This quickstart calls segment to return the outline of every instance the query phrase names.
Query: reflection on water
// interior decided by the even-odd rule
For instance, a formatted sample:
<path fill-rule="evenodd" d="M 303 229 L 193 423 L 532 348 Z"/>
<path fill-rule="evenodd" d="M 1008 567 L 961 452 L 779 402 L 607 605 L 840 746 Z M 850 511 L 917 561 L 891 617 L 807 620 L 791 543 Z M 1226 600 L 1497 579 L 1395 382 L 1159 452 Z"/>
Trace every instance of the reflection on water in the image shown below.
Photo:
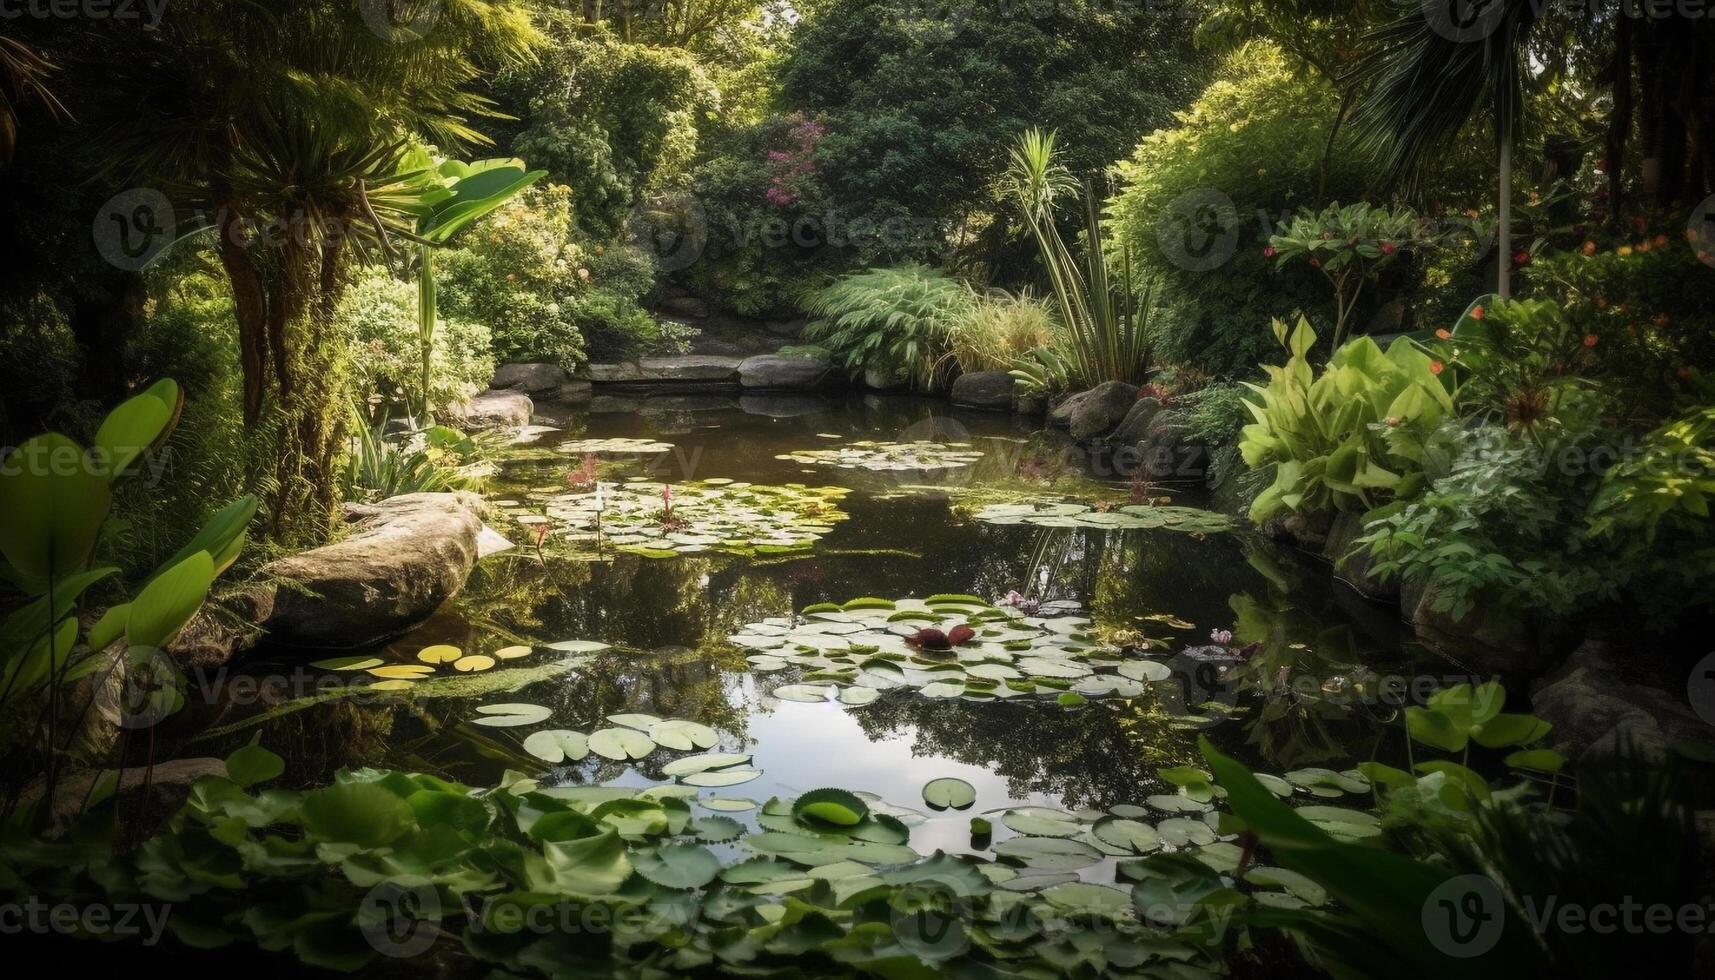
<path fill-rule="evenodd" d="M 851 487 L 843 520 L 806 555 L 745 558 L 709 553 L 660 560 L 621 554 L 596 563 L 557 553 L 550 542 L 539 557 L 519 526 L 498 525 L 524 547 L 483 561 L 460 599 L 377 655 L 404 661 L 435 642 L 481 653 L 511 644 L 598 639 L 616 648 L 560 669 L 530 660 L 531 683 L 481 697 L 332 699 L 265 721 L 265 738 L 300 782 L 315 782 L 342 766 L 397 764 L 488 785 L 509 768 L 562 784 L 659 782 L 668 751 L 629 765 L 593 758 L 553 770 L 520 751 L 520 731 L 470 725 L 477 703 L 520 700 L 553 708 L 552 726 L 592 732 L 612 713 L 634 712 L 699 721 L 721 732 L 719 751 L 751 752 L 762 778 L 713 793 L 758 800 L 830 785 L 871 792 L 912 807 L 927 779 L 956 775 L 977 785 L 981 810 L 1021 802 L 1080 808 L 1134 801 L 1161 789 L 1154 770 L 1194 760 L 1199 733 L 1269 770 L 1346 762 L 1372 754 L 1378 710 L 1335 704 L 1373 669 L 1404 670 L 1396 622 L 1383 610 L 1335 607 L 1324 573 L 1245 533 L 1196 535 L 1164 530 L 1125 532 L 984 525 L 968 517 L 970 501 L 1001 490 L 1086 494 L 1093 488 L 1019 418 L 948 412 L 943 404 L 904 399 L 726 399 L 697 396 L 548 419 L 557 428 L 507 467 L 492 497 L 557 488 L 580 461 L 552 453 L 565 438 L 651 438 L 674 444 L 672 453 L 604 466 L 604 480 L 631 472 L 654 480 L 719 479 Z M 1170 653 L 1207 644 L 1210 630 L 1230 630 L 1251 657 L 1202 690 L 1162 685 L 1167 696 L 1097 700 L 1071 711 L 1046 698 L 979 703 L 928 699 L 911 690 L 892 690 L 863 708 L 779 701 L 767 692 L 799 678 L 795 670 L 757 676 L 723 639 L 739 627 L 825 601 L 965 592 L 995 599 L 1012 590 L 1085 604 L 1103 627 Z M 979 466 L 938 476 L 942 491 L 923 490 L 923 476 L 803 465 L 777 455 L 841 445 L 834 437 L 891 441 L 921 438 L 970 443 L 988 454 Z M 918 849 L 964 846 L 964 816 L 930 819 Z M 1232 718 L 1197 710 L 1209 698 L 1238 708 Z M 241 724 L 208 741 L 242 742 L 252 731 Z M 1112 484 L 1095 490 L 1121 500 L 1129 488 Z"/>

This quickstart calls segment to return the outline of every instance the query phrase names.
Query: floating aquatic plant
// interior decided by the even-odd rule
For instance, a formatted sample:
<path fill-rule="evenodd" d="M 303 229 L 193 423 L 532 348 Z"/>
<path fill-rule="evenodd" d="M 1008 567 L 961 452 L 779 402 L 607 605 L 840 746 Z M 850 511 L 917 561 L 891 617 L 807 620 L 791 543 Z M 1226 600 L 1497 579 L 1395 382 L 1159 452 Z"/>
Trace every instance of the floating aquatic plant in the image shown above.
<path fill-rule="evenodd" d="M 1103 510 L 1091 504 L 1064 502 L 1060 503 L 1004 503 L 985 506 L 974 512 L 975 519 L 987 524 L 1107 530 L 1164 529 L 1193 533 L 1213 533 L 1231 530 L 1235 523 L 1227 515 L 1201 509 L 1169 505 L 1127 505 Z"/>
<path fill-rule="evenodd" d="M 967 595 L 939 595 L 921 599 L 879 600 L 869 598 L 807 607 L 802 617 L 778 617 L 750 624 L 728 637 L 729 642 L 747 651 L 750 667 L 766 674 L 796 666 L 805 672 L 801 682 L 777 685 L 772 693 L 781 700 L 811 702 L 839 701 L 854 706 L 874 700 L 880 692 L 895 688 L 913 689 L 922 696 L 973 700 L 1077 694 L 1061 702 L 1074 707 L 1086 698 L 1143 696 L 1151 683 L 1165 680 L 1172 672 L 1159 661 L 1131 656 L 1095 638 L 1092 620 L 1077 614 L 1075 604 L 1043 603 L 1035 617 Z"/>
<path fill-rule="evenodd" d="M 887 472 L 908 471 L 926 472 L 966 467 L 984 457 L 984 453 L 971 447 L 971 443 L 941 443 L 930 441 L 904 442 L 854 441 L 838 448 L 801 450 L 777 455 L 776 459 L 814 465 Z"/>
<path fill-rule="evenodd" d="M 775 555 L 805 552 L 847 516 L 838 504 L 849 491 L 838 487 L 810 487 L 800 484 L 769 486 L 720 480 L 668 485 L 640 480 L 615 484 L 599 483 L 589 492 L 562 495 L 546 500 L 544 520 L 556 524 L 576 556 L 599 555 L 604 543 L 616 550 L 658 559 L 707 552 L 749 555 Z"/>
<path fill-rule="evenodd" d="M 672 444 L 646 438 L 616 438 L 594 438 L 575 440 L 562 443 L 556 448 L 559 453 L 571 455 L 652 455 L 670 451 L 674 448 Z"/>

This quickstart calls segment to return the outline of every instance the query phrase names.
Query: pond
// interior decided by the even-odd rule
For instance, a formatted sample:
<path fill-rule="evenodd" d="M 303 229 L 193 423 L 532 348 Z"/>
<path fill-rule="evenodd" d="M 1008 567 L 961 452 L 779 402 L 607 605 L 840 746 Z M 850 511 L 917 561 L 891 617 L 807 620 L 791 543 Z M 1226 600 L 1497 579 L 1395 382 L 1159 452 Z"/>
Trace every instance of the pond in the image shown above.
<path fill-rule="evenodd" d="M 1423 671 L 1391 613 L 1329 588 L 1328 569 L 1275 546 L 1212 515 L 1180 510 L 1196 499 L 1087 477 L 1062 445 L 1012 415 L 948 412 L 944 402 L 877 396 L 830 400 L 707 396 L 611 401 L 540 417 L 530 440 L 509 447 L 486 493 L 497 509 L 492 524 L 518 546 L 484 560 L 461 597 L 420 628 L 380 648 L 306 669 L 302 652 L 264 649 L 237 677 L 203 678 L 205 690 L 228 690 L 186 713 L 202 754 L 221 755 L 261 732 L 297 785 L 323 784 L 340 768 L 391 767 L 442 774 L 474 786 L 496 785 L 509 769 L 548 786 L 658 787 L 750 820 L 748 806 L 829 786 L 872 794 L 908 822 L 917 851 L 968 849 L 970 815 L 1019 805 L 1091 812 L 1174 793 L 1157 770 L 1194 762 L 1199 733 L 1266 773 L 1339 771 L 1398 747 L 1380 737 L 1388 706 L 1362 696 L 1381 676 L 1410 677 Z M 994 602 L 1015 591 L 1044 604 L 1029 621 L 1067 620 L 1099 668 L 1056 678 L 1000 667 L 961 676 L 976 658 L 897 646 L 900 636 L 927 621 L 902 612 L 940 595 L 936 609 L 1013 630 L 1011 616 L 957 602 Z M 525 743 L 537 731 L 647 731 L 659 720 L 685 720 L 713 731 L 694 749 L 749 758 L 684 786 L 662 767 L 695 753 L 645 743 L 643 759 L 612 760 L 596 753 L 554 766 Z M 912 682 L 872 683 L 873 670 L 853 672 L 876 636 L 893 641 L 894 661 L 929 672 Z M 647 521 L 658 521 L 664 484 L 678 488 L 678 529 L 637 532 L 621 512 L 629 498 L 648 499 Z M 785 529 L 702 528 L 697 508 L 736 498 L 750 521 L 779 517 Z M 975 788 L 974 810 L 937 812 L 924 804 L 923 785 L 948 776 Z M 565 502 L 601 484 L 607 527 L 576 537 L 587 510 Z M 869 597 L 885 608 L 803 618 L 804 609 Z M 1021 516 L 1030 501 L 1095 504 L 1041 511 L 1045 526 Z M 1150 659 L 1145 684 L 1112 672 L 1117 663 Z M 523 705 L 516 728 L 493 716 L 492 705 Z M 817 623 L 833 629 L 816 648 L 797 646 Z M 1225 655 L 1209 638 L 1219 629 L 1235 633 Z M 791 497 L 757 496 L 766 487 L 796 487 Z M 814 515 L 791 511 L 812 489 Z M 766 544 L 733 547 L 734 532 Z"/>

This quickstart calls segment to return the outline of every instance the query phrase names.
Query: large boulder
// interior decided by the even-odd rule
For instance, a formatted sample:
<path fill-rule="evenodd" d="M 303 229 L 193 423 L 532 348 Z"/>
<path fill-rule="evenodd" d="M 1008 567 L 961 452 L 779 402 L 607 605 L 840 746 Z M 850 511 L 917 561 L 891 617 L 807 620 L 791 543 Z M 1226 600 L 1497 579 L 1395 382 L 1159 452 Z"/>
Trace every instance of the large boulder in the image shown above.
<path fill-rule="evenodd" d="M 410 630 L 461 590 L 480 552 L 485 505 L 479 496 L 467 492 L 406 494 L 369 505 L 347 505 L 346 516 L 352 532 L 335 543 L 271 562 L 261 569 L 262 580 L 273 583 L 269 609 L 259 609 L 259 623 L 271 640 L 295 645 L 344 648 L 364 646 Z"/>
<path fill-rule="evenodd" d="M 1138 386 L 1111 380 L 1090 390 L 1070 396 L 1051 410 L 1049 418 L 1051 424 L 1067 428 L 1074 439 L 1082 441 L 1101 437 L 1114 430 L 1137 402 Z"/>
<path fill-rule="evenodd" d="M 642 358 L 636 361 L 611 364 L 590 364 L 587 368 L 589 379 L 597 383 L 668 384 L 676 383 L 736 383 L 742 358 L 722 355 L 678 355 L 680 356 Z"/>
<path fill-rule="evenodd" d="M 534 411 L 534 404 L 530 396 L 520 391 L 492 389 L 449 407 L 449 413 L 454 421 L 462 427 L 473 430 L 494 430 L 521 429 L 529 424 Z"/>
<path fill-rule="evenodd" d="M 1563 634 L 1550 623 L 1527 622 L 1524 617 L 1497 606 L 1483 604 L 1481 599 L 1457 618 L 1447 602 L 1436 588 L 1407 580 L 1401 587 L 1401 606 L 1415 630 L 1417 640 L 1432 651 L 1476 673 L 1521 680 L 1539 675 L 1566 652 Z"/>
<path fill-rule="evenodd" d="M 961 374 L 953 384 L 950 398 L 955 405 L 990 410 L 1012 410 L 1014 379 L 1006 371 L 987 371 Z"/>
<path fill-rule="evenodd" d="M 1574 759 L 1589 759 L 1611 754 L 1628 740 L 1647 755 L 1659 756 L 1671 741 L 1707 741 L 1709 726 L 1688 707 L 1681 688 L 1674 692 L 1639 675 L 1639 651 L 1594 638 L 1579 645 L 1561 666 L 1532 685 L 1532 712 L 1555 726 L 1549 739 Z"/>
<path fill-rule="evenodd" d="M 535 400 L 558 401 L 582 401 L 589 397 L 591 387 L 589 381 L 573 378 L 557 363 L 507 363 L 498 368 L 491 384 L 491 389 L 520 391 Z"/>
<path fill-rule="evenodd" d="M 1152 425 L 1163 408 L 1161 401 L 1153 397 L 1142 397 L 1135 400 L 1127 410 L 1126 414 L 1108 438 L 1110 442 L 1121 445 L 1136 445 L 1145 441 L 1150 435 Z"/>
<path fill-rule="evenodd" d="M 740 383 L 747 390 L 792 391 L 807 391 L 819 389 L 830 378 L 831 366 L 824 357 L 791 357 L 776 355 L 760 355 L 747 358 L 738 367 Z"/>

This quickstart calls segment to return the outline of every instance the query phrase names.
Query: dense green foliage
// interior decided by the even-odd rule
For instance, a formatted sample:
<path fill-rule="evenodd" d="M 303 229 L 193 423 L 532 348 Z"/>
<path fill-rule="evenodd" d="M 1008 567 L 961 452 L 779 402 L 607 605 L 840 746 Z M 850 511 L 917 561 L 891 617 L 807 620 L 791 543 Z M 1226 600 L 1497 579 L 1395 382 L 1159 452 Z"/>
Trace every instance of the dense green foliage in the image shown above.
<path fill-rule="evenodd" d="M 495 83 L 506 107 L 522 121 L 508 143 L 511 151 L 549 172 L 551 181 L 577 188 L 572 204 L 577 225 L 590 235 L 606 239 L 621 232 L 630 210 L 652 192 L 669 188 L 682 178 L 697 148 L 699 129 L 717 117 L 721 97 L 696 58 L 684 50 L 623 43 L 615 36 L 553 17 L 536 58 L 503 74 Z"/>
<path fill-rule="evenodd" d="M 1073 173 L 1094 176 L 1127 151 L 1140 134 L 1165 123 L 1198 85 L 1202 59 L 1189 49 L 1190 20 L 1135 6 L 1112 6 L 1076 0 L 1048 5 L 1021 5 L 990 0 L 965 0 L 915 7 L 879 0 L 855 0 L 812 8 L 780 68 L 781 101 L 827 127 L 814 153 L 833 219 L 882 233 L 875 253 L 883 258 L 924 260 L 945 254 L 948 244 L 981 243 L 972 260 L 1024 273 L 1030 252 L 1008 259 L 1009 221 L 998 214 L 992 184 L 1006 166 L 1006 147 L 1015 134 L 1031 124 L 1060 131 Z"/>
<path fill-rule="evenodd" d="M 1439 377 L 1445 367 L 1407 338 L 1396 339 L 1385 352 L 1366 336 L 1339 348 L 1319 374 L 1308 360 L 1316 335 L 1304 319 L 1289 334 L 1284 323 L 1275 321 L 1275 336 L 1291 355 L 1285 366 L 1266 366 L 1268 385 L 1252 385 L 1251 411 L 1257 421 L 1244 429 L 1239 447 L 1247 464 L 1254 468 L 1273 467 L 1274 483 L 1251 504 L 1251 519 L 1262 522 L 1284 511 L 1344 510 L 1362 512 L 1395 495 L 1412 496 L 1420 489 L 1426 441 L 1452 411 L 1454 399 Z"/>
<path fill-rule="evenodd" d="M 885 378 L 892 376 L 927 391 L 943 378 L 943 358 L 950 348 L 948 336 L 951 323 L 969 312 L 976 298 L 967 285 L 924 266 L 908 265 L 850 275 L 812 296 L 807 307 L 813 319 L 805 336 L 831 351 L 835 359 L 854 377 L 873 370 Z"/>

